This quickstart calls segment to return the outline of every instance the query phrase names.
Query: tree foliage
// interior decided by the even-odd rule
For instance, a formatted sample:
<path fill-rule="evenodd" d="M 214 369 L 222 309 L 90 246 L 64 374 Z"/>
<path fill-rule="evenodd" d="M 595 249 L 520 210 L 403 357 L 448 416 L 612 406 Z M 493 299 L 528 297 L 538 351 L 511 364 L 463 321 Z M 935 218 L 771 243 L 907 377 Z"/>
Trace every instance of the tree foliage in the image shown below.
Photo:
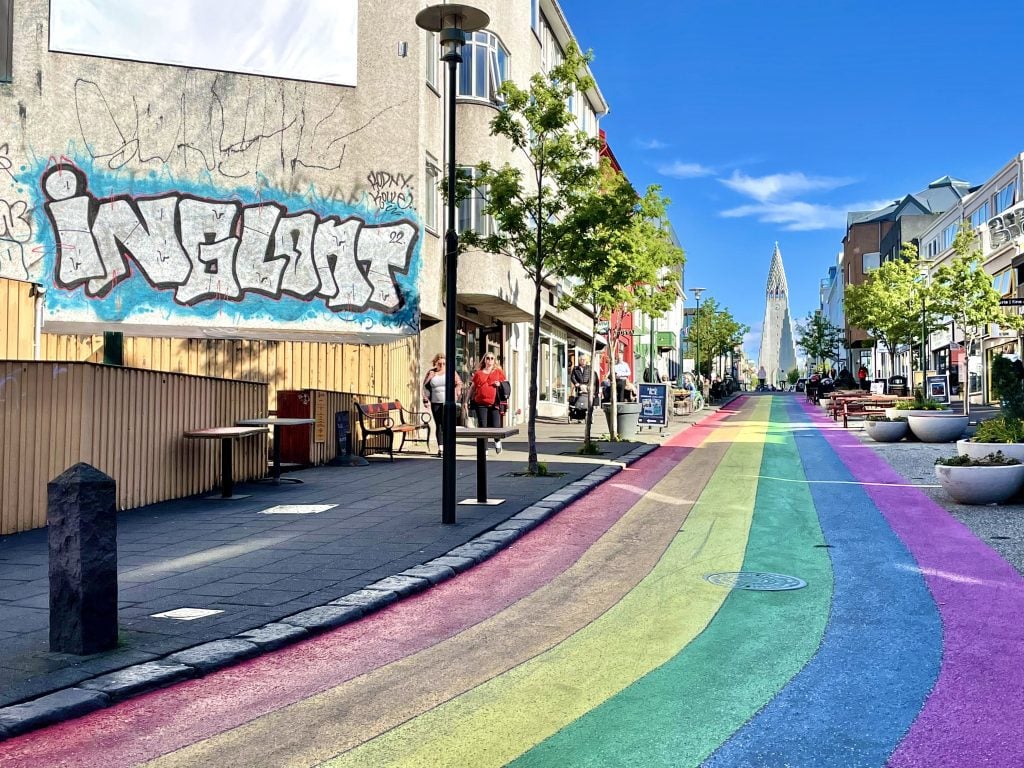
<path fill-rule="evenodd" d="M 845 339 L 844 331 L 831 323 L 819 310 L 808 314 L 805 322 L 797 324 L 797 337 L 796 344 L 807 356 L 813 362 L 829 360 L 837 363 L 840 358 Z"/>
<path fill-rule="evenodd" d="M 694 318 L 689 330 L 689 342 L 699 348 L 703 360 L 697 362 L 697 369 L 700 373 L 711 376 L 714 358 L 732 351 L 741 345 L 745 336 L 749 331 L 749 326 L 738 323 L 726 307 L 719 308 L 716 298 L 709 296 L 701 304 L 699 316 Z"/>
<path fill-rule="evenodd" d="M 619 339 L 623 317 L 636 310 L 653 317 L 661 316 L 672 307 L 678 296 L 678 277 L 686 254 L 672 242 L 666 211 L 668 202 L 657 186 L 649 187 L 643 197 L 639 195 L 625 177 L 603 160 L 595 185 L 566 220 L 566 236 L 562 242 L 562 273 L 571 279 L 572 288 L 565 298 L 565 302 L 577 302 L 591 307 L 596 321 L 608 320 L 610 339 Z M 612 387 L 613 425 L 617 414 L 616 391 Z M 590 441 L 590 422 L 588 418 L 585 441 Z"/>
<path fill-rule="evenodd" d="M 525 89 L 508 80 L 500 88 L 502 102 L 491 124 L 491 134 L 508 140 L 521 167 L 508 162 L 497 168 L 485 162 L 476 166 L 477 176 L 473 181 L 484 200 L 483 214 L 493 217 L 496 230 L 488 235 L 466 232 L 459 245 L 502 254 L 520 261 L 534 289 L 532 341 L 530 359 L 528 437 L 530 474 L 537 474 L 536 421 L 542 298 L 545 281 L 561 272 L 567 255 L 565 245 L 576 208 L 586 201 L 595 186 L 598 170 L 593 157 L 599 142 L 579 129 L 568 105 L 570 99 L 594 86 L 586 69 L 591 57 L 583 54 L 574 43 L 569 43 L 562 62 L 546 73 L 535 74 Z"/>

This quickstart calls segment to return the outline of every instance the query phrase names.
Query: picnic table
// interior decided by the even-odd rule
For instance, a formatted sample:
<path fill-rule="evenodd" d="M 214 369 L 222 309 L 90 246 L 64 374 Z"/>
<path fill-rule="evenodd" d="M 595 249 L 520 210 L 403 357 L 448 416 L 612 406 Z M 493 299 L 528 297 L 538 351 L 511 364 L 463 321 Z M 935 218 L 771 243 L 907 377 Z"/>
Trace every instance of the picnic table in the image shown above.
<path fill-rule="evenodd" d="M 505 499 L 488 499 L 487 492 L 486 459 L 487 453 L 486 443 L 488 439 L 499 440 L 519 434 L 518 428 L 494 427 L 461 427 L 456 427 L 455 435 L 456 439 L 474 439 L 477 443 L 477 497 L 473 499 L 468 499 L 458 502 L 463 505 L 487 505 L 491 506 L 503 503 Z"/>
<path fill-rule="evenodd" d="M 273 428 L 273 454 L 271 474 L 261 480 L 265 482 L 270 482 L 275 485 L 279 485 L 283 482 L 302 484 L 302 480 L 295 478 L 281 478 L 281 448 L 280 431 L 282 427 L 314 424 L 317 420 L 313 418 L 287 417 L 265 417 L 261 418 L 243 419 L 236 422 L 239 426 L 268 426 Z"/>
<path fill-rule="evenodd" d="M 186 431 L 183 436 L 187 439 L 201 439 L 214 440 L 221 440 L 221 496 L 210 498 L 231 499 L 245 498 L 249 495 L 234 495 L 233 466 L 233 441 L 260 434 L 266 434 L 266 427 L 259 427 L 237 426 L 233 427 L 220 427 Z"/>

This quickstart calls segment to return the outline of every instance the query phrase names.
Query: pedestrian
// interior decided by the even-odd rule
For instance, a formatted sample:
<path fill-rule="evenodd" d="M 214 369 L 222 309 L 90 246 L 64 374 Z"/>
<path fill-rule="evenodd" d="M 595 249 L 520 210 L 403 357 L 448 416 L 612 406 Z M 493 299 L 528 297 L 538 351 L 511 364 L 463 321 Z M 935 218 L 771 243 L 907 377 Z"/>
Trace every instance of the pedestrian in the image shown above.
<path fill-rule="evenodd" d="M 627 386 L 631 372 L 629 366 L 624 360 L 623 353 L 616 354 L 616 362 L 613 368 L 613 372 L 616 390 L 616 397 L 619 402 L 624 402 L 626 396 Z"/>
<path fill-rule="evenodd" d="M 766 390 L 767 372 L 764 366 L 760 366 L 757 374 L 759 382 L 758 390 L 762 391 Z"/>
<path fill-rule="evenodd" d="M 864 390 L 868 389 L 868 384 L 867 380 L 868 374 L 868 369 L 863 365 L 861 365 L 858 370 L 857 374 L 858 384 L 860 389 Z"/>
<path fill-rule="evenodd" d="M 478 427 L 489 427 L 498 428 L 502 426 L 502 400 L 499 393 L 506 378 L 504 372 L 497 364 L 494 353 L 488 352 L 483 357 L 478 368 L 473 374 L 470 384 L 468 398 L 474 409 Z M 494 442 L 496 454 L 502 452 L 501 440 L 497 438 Z"/>
<path fill-rule="evenodd" d="M 444 354 L 438 352 L 431 361 L 431 368 L 423 379 L 423 403 L 429 405 L 435 426 L 435 434 L 438 444 L 438 456 L 442 455 L 442 448 L 444 440 L 444 426 L 443 409 L 446 391 L 446 358 Z M 461 398 L 462 380 L 455 372 L 455 400 L 457 401 Z"/>

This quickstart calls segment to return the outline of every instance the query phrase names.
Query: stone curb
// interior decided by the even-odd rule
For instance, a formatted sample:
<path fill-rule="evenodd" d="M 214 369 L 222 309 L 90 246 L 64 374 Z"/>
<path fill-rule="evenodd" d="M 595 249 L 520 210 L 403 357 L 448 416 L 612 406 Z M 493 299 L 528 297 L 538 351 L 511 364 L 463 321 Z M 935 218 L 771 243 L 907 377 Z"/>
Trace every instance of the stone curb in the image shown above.
<path fill-rule="evenodd" d="M 89 679 L 78 684 L 28 701 L 0 708 L 0 741 L 65 720 L 72 719 L 131 697 L 220 669 L 349 623 L 405 597 L 426 590 L 482 562 L 508 546 L 531 530 L 629 465 L 658 448 L 657 443 L 639 446 L 519 512 L 488 531 L 432 560 L 376 582 L 322 606 L 314 607 L 225 639 L 209 642 L 171 654 L 163 658 L 131 666 Z"/>

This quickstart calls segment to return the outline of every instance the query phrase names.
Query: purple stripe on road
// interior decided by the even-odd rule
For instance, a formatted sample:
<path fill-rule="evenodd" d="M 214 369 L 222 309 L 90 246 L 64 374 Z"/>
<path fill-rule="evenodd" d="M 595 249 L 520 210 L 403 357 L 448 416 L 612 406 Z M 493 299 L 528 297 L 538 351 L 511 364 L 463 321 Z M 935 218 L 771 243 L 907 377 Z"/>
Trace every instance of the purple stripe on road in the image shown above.
<path fill-rule="evenodd" d="M 1024 714 L 1024 668 L 1019 657 L 1024 646 L 1024 578 L 966 527 L 917 489 L 879 485 L 865 488 L 892 528 L 914 556 L 937 603 L 943 626 L 943 658 L 939 677 L 921 712 L 887 764 L 893 768 L 1004 767 L 1024 764 L 1020 737 Z M 880 456 L 805 404 L 805 409 L 813 421 L 833 428 L 823 430 L 824 436 L 858 481 L 877 483 L 907 483 Z"/>

